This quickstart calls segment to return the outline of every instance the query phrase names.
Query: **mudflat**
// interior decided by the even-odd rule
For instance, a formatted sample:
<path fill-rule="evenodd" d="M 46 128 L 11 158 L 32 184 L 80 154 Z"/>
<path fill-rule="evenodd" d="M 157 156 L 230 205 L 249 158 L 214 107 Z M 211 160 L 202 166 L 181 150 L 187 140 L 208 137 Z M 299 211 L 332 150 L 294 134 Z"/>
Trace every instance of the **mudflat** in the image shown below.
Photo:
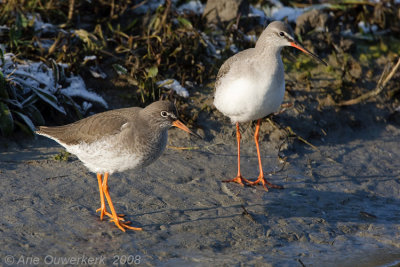
<path fill-rule="evenodd" d="M 144 231 L 123 233 L 107 220 L 101 221 L 95 211 L 100 205 L 96 176 L 85 168 L 77 158 L 71 156 L 66 160 L 54 160 L 63 148 L 45 137 L 13 141 L 2 139 L 0 156 L 1 198 L 0 239 L 2 265 L 21 265 L 29 263 L 39 265 L 64 263 L 83 265 L 89 264 L 102 265 L 120 264 L 154 266 L 219 266 L 224 265 L 291 266 L 393 266 L 400 258 L 400 130 L 396 123 L 371 118 L 385 118 L 385 114 L 375 109 L 367 113 L 367 104 L 355 110 L 345 110 L 361 123 L 342 123 L 345 116 L 329 111 L 310 114 L 310 120 L 293 115 L 290 111 L 277 116 L 282 124 L 289 125 L 298 132 L 304 133 L 323 120 L 336 121 L 325 128 L 326 136 L 311 139 L 312 147 L 296 139 L 283 150 L 276 132 L 269 130 L 270 124 L 265 119 L 261 147 L 264 171 L 271 182 L 285 186 L 283 190 L 272 189 L 267 193 L 261 186 L 249 187 L 220 181 L 236 176 L 236 147 L 233 126 L 225 119 L 220 119 L 218 125 L 212 116 L 201 120 L 206 139 L 201 140 L 174 129 L 170 130 L 168 147 L 159 160 L 146 168 L 113 174 L 109 181 L 110 190 L 117 212 L 126 214 L 133 226 L 143 227 Z M 243 176 L 254 180 L 258 174 L 256 150 L 251 136 L 254 125 L 243 125 L 242 164 Z"/>

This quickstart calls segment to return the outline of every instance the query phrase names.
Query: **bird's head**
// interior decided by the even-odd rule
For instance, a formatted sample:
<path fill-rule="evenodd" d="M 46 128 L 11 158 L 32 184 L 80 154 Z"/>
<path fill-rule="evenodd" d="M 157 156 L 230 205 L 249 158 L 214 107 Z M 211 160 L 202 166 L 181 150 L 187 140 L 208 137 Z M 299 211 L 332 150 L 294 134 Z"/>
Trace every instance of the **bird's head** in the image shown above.
<path fill-rule="evenodd" d="M 325 65 L 328 64 L 319 57 L 307 49 L 297 41 L 296 41 L 294 37 L 293 31 L 289 25 L 283 22 L 279 21 L 272 21 L 263 32 L 260 37 L 256 44 L 256 48 L 259 47 L 271 46 L 276 47 L 292 46 L 309 55 Z"/>
<path fill-rule="evenodd" d="M 177 116 L 177 112 L 174 104 L 169 101 L 161 100 L 152 103 L 146 107 L 143 111 L 151 116 L 148 118 L 152 118 L 152 124 L 164 129 L 168 129 L 173 126 L 177 127 L 193 135 L 197 136 L 201 138 L 199 135 L 193 132 L 184 124 L 179 120 Z"/>

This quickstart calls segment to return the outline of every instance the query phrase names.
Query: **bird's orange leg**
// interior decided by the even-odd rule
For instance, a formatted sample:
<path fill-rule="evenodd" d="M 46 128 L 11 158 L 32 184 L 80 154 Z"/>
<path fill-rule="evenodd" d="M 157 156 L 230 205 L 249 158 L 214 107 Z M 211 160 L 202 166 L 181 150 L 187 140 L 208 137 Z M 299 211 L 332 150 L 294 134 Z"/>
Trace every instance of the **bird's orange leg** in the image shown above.
<path fill-rule="evenodd" d="M 238 157 L 238 161 L 237 159 L 238 165 L 238 172 L 236 177 L 232 179 L 221 181 L 224 182 L 234 182 L 238 183 L 243 186 L 244 185 L 243 181 L 246 183 L 250 183 L 250 181 L 242 177 L 240 169 L 240 144 L 241 136 L 239 127 L 239 123 L 237 121 L 236 126 L 236 135 L 237 139 Z"/>
<path fill-rule="evenodd" d="M 260 183 L 261 183 L 266 191 L 268 191 L 268 186 L 272 188 L 283 189 L 283 186 L 272 184 L 265 179 L 264 176 L 261 159 L 259 145 L 259 130 L 261 122 L 261 120 L 260 118 L 257 122 L 256 128 L 254 136 L 255 141 L 256 145 L 258 158 L 259 166 L 260 173 L 257 180 L 248 184 L 252 185 L 256 185 Z"/>
<path fill-rule="evenodd" d="M 142 228 L 132 227 L 128 225 L 130 222 L 126 222 L 122 223 L 121 220 L 120 216 L 119 218 L 114 208 L 114 206 L 111 199 L 108 188 L 108 180 L 109 174 L 107 171 L 104 175 L 104 181 L 103 179 L 102 189 L 105 196 L 107 200 L 109 207 L 111 211 L 111 221 L 114 222 L 119 229 L 125 232 L 125 227 L 126 229 L 137 230 L 142 230 Z M 105 213 L 106 215 L 108 214 L 106 213 Z"/>
<path fill-rule="evenodd" d="M 98 173 L 97 172 L 97 176 L 98 182 L 100 195 L 101 207 L 95 211 L 98 212 L 100 211 L 100 220 L 103 220 L 103 218 L 106 212 L 107 212 L 106 209 L 105 205 L 104 196 L 102 188 L 102 174 Z"/>
<path fill-rule="evenodd" d="M 103 184 L 102 181 L 103 175 L 99 173 L 97 173 L 97 180 L 99 183 L 100 201 L 101 205 L 100 208 L 99 208 L 95 211 L 98 212 L 100 211 L 100 219 L 102 222 L 104 215 L 106 215 L 111 218 L 113 218 L 111 213 L 108 212 L 106 208 L 106 206 L 104 200 Z M 122 221 L 124 221 L 124 214 L 118 214 L 118 218 Z"/>
<path fill-rule="evenodd" d="M 113 218 L 112 214 L 108 212 L 107 212 L 104 199 L 104 193 L 102 187 L 103 186 L 102 181 L 102 174 L 98 173 L 97 172 L 97 176 L 99 187 L 101 207 L 95 211 L 98 212 L 100 211 L 100 220 L 103 220 L 104 215 L 109 216 L 107 217 Z M 118 214 L 118 216 L 119 220 L 124 221 L 124 214 Z"/>

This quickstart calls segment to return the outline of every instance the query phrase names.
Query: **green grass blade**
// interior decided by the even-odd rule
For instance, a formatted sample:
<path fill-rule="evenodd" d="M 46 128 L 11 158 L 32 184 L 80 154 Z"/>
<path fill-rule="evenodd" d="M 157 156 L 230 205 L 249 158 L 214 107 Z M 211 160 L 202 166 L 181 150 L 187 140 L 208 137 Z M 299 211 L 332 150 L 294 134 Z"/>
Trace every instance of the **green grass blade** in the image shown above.
<path fill-rule="evenodd" d="M 5 136 L 10 136 L 14 129 L 14 121 L 10 110 L 6 104 L 2 102 L 0 102 L 0 127 L 1 133 Z"/>

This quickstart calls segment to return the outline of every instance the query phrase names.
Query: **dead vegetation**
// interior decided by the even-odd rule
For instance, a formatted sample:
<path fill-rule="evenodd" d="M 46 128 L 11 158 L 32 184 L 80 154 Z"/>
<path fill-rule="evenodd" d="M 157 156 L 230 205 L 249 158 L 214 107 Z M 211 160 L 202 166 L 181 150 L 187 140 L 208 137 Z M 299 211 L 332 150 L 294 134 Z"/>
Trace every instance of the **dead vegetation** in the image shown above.
<path fill-rule="evenodd" d="M 222 62 L 237 51 L 254 46 L 254 41 L 247 36 L 259 34 L 265 26 L 259 20 L 246 16 L 237 16 L 235 20 L 215 26 L 207 23 L 200 13 L 178 11 L 177 6 L 185 1 L 172 2 L 168 0 L 162 5 L 145 12 L 138 12 L 148 1 L 32 1 L 10 0 L 0 5 L 0 37 L 3 53 L 13 53 L 17 59 L 41 62 L 49 67 L 54 66 L 54 62 L 67 64 L 66 75 L 70 73 L 80 74 L 87 81 L 102 95 L 107 95 L 104 83 L 116 90 L 123 88 L 123 99 L 131 105 L 145 105 L 165 95 L 180 102 L 184 118 L 195 125 L 200 112 L 211 112 L 215 109 L 208 104 L 200 103 L 196 100 L 196 94 L 211 94 L 215 76 Z M 399 6 L 392 1 L 371 2 L 367 1 L 339 1 L 305 13 L 298 18 L 295 32 L 304 45 L 326 59 L 330 66 L 326 68 L 318 66 L 309 58 L 302 55 L 293 56 L 293 50 L 285 49 L 284 58 L 286 72 L 296 83 L 296 89 L 288 81 L 288 94 L 296 94 L 297 90 L 317 92 L 320 108 L 362 103 L 377 95 L 391 102 L 394 109 L 399 106 L 399 90 L 395 86 L 400 77 L 393 66 L 391 75 L 379 79 L 386 65 L 399 61 L 400 41 L 397 37 L 400 32 L 400 15 L 397 11 Z M 12 96 L 10 86 L 13 74 L 6 76 L 2 73 L 0 94 L 1 122 L 5 124 L 10 116 L 17 127 L 2 131 L 2 135 L 9 135 L 15 129 L 25 129 L 30 130 L 22 116 L 16 116 L 17 112 L 26 116 L 35 124 L 50 121 L 57 123 L 74 120 L 84 115 L 77 111 L 60 116 L 54 116 L 54 106 L 39 98 L 30 108 L 17 109 L 10 103 L 23 102 L 29 95 Z M 190 90 L 192 103 L 170 91 L 157 86 L 155 82 L 169 78 L 174 79 Z M 312 7 L 310 2 L 296 3 L 282 1 L 285 5 L 300 8 Z M 254 6 L 265 7 L 271 5 L 268 1 L 250 1 Z M 35 108 L 44 118 L 39 121 L 30 115 Z M 54 95 L 58 104 L 68 106 L 65 102 L 70 100 Z M 319 78 L 325 82 L 316 84 L 315 80 Z"/>

